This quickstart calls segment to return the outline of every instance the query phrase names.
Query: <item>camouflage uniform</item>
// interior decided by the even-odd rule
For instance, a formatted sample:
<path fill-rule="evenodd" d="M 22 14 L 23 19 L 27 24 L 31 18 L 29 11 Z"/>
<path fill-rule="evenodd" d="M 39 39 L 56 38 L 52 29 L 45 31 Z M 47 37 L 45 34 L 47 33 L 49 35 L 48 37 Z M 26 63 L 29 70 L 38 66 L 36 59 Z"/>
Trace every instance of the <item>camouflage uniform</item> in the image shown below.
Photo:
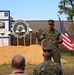
<path fill-rule="evenodd" d="M 53 62 L 50 60 L 46 61 L 45 61 L 40 64 L 34 68 L 33 73 L 33 75 L 61 75 L 62 73 L 62 71 L 60 67 L 56 62 Z"/>
<path fill-rule="evenodd" d="M 60 64 L 61 67 L 61 61 L 60 60 L 61 56 L 59 51 L 59 47 L 58 44 L 55 44 L 53 43 L 56 39 L 57 41 L 61 38 L 59 38 L 61 34 L 56 30 L 54 29 L 53 31 L 47 30 L 41 34 L 43 35 L 40 36 L 40 38 L 44 39 L 43 50 L 45 48 L 49 49 L 49 47 L 52 47 L 53 49 L 53 57 L 54 61 Z"/>
<path fill-rule="evenodd" d="M 25 71 L 20 70 L 15 70 L 12 72 L 13 73 L 9 75 L 27 75 L 27 74 L 23 72 Z"/>

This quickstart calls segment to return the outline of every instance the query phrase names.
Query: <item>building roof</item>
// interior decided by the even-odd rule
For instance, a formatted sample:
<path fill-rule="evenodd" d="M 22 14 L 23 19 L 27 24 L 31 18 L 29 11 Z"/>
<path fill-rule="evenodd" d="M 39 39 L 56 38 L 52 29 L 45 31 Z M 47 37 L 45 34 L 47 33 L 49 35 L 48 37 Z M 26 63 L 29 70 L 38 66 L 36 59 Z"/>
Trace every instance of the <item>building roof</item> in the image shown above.
<path fill-rule="evenodd" d="M 29 20 L 27 21 L 26 21 L 33 30 L 36 29 L 43 29 L 43 30 L 48 28 L 48 21 L 46 20 Z M 71 24 L 71 22 L 70 21 L 66 22 L 68 21 L 63 21 L 63 24 L 67 32 L 69 28 Z M 59 30 L 59 21 L 55 21 L 54 23 L 55 25 L 55 29 Z"/>
<path fill-rule="evenodd" d="M 37 30 L 42 29 L 43 30 L 48 28 L 48 20 L 23 20 L 25 21 L 30 25 L 28 26 L 34 30 L 37 29 L 39 29 Z M 66 30 L 67 32 L 68 30 L 71 25 L 71 21 L 63 21 L 63 24 Z M 54 24 L 55 24 L 54 28 L 55 26 L 55 29 L 59 30 L 59 21 L 55 21 Z M 16 21 L 15 19 L 14 21 Z M 11 22 L 12 22 L 12 21 L 11 20 Z M 14 23 L 14 22 L 13 21 L 13 23 Z"/>

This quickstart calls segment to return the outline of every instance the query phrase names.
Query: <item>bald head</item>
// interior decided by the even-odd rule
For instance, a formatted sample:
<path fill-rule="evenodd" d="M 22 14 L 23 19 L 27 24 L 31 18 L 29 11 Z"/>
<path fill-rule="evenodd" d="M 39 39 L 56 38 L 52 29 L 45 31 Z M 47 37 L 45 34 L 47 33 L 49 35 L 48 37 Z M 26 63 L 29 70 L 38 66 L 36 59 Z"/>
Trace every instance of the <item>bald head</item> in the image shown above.
<path fill-rule="evenodd" d="M 25 64 L 25 59 L 21 54 L 17 54 L 13 57 L 12 61 L 12 65 L 15 69 L 16 68 L 24 70 Z"/>

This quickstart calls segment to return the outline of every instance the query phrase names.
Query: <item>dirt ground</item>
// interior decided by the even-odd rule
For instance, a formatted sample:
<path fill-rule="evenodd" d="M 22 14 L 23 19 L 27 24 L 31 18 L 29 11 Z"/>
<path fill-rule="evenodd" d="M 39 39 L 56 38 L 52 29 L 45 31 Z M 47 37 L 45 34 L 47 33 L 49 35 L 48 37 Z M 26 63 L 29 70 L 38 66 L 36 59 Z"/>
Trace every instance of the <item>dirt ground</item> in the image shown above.
<path fill-rule="evenodd" d="M 0 47 L 0 64 L 4 64 L 4 63 L 8 64 L 11 63 L 11 59 L 12 59 L 14 55 L 18 54 L 22 54 L 25 58 L 26 59 L 26 63 L 35 64 L 37 64 L 43 61 L 43 56 L 42 55 L 43 51 L 42 53 L 42 47 L 39 45 L 32 45 L 30 46 L 6 46 Z M 62 63 L 67 62 L 66 60 L 62 59 L 61 60 Z"/>

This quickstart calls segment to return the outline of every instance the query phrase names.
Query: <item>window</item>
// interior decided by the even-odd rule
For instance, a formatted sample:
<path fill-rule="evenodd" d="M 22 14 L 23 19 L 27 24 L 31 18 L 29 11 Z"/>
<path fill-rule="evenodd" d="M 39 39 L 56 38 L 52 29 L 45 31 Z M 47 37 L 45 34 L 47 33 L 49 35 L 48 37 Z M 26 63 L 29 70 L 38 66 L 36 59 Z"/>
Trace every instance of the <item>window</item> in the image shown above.
<path fill-rule="evenodd" d="M 4 17 L 7 17 L 8 16 L 8 12 L 4 12 Z"/>

